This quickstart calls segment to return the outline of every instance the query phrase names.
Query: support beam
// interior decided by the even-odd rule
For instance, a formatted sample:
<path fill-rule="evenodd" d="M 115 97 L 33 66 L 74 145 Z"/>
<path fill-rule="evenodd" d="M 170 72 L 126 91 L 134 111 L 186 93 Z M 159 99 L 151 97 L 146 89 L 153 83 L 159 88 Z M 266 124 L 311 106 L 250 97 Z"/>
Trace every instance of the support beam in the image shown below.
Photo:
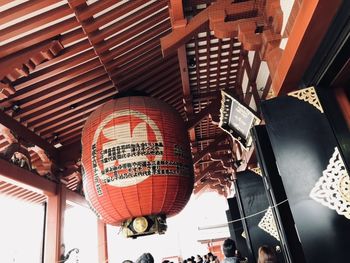
<path fill-rule="evenodd" d="M 210 114 L 212 114 L 216 112 L 219 113 L 220 104 L 220 100 L 219 99 L 215 99 L 217 100 L 212 101 L 207 107 L 203 109 L 199 112 L 193 115 L 192 118 L 187 121 L 186 126 L 188 130 L 193 129 L 199 122 Z"/>
<path fill-rule="evenodd" d="M 350 102 L 345 92 L 345 88 L 340 88 L 342 89 L 336 89 L 335 92 L 336 98 L 340 106 L 341 111 L 343 112 L 343 116 L 347 123 L 349 130 L 350 128 Z"/>
<path fill-rule="evenodd" d="M 97 223 L 98 241 L 98 262 L 105 263 L 103 262 L 108 262 L 108 256 L 107 241 L 107 237 L 106 224 L 102 222 L 102 221 L 98 219 Z"/>
<path fill-rule="evenodd" d="M 195 183 L 198 183 L 207 176 L 209 172 L 216 168 L 220 163 L 219 161 L 214 161 L 202 171 L 200 173 L 195 179 Z"/>
<path fill-rule="evenodd" d="M 230 37 L 238 34 L 238 30 L 239 20 L 243 21 L 252 20 L 252 22 L 257 20 L 254 18 L 239 19 L 241 17 L 246 17 L 249 12 L 253 13 L 256 8 L 255 1 L 249 1 L 241 3 L 233 3 L 230 1 L 224 0 L 226 1 L 219 1 L 215 2 L 199 13 L 188 22 L 186 26 L 182 26 L 185 24 L 181 21 L 179 28 L 174 28 L 173 32 L 161 39 L 162 52 L 164 57 L 168 56 L 190 40 L 194 35 L 210 25 L 210 27 L 214 32 L 215 35 L 221 38 Z M 228 16 L 236 16 L 238 20 L 226 22 L 225 19 Z M 174 14 L 178 14 L 175 11 Z"/>
<path fill-rule="evenodd" d="M 27 142 L 31 143 L 37 146 L 46 151 L 53 160 L 56 161 L 58 157 L 58 150 L 52 145 L 43 139 L 35 133 L 24 126 L 20 123 L 15 120 L 2 111 L 0 111 L 0 123 L 11 130 L 13 132 L 19 137 L 23 139 Z"/>
<path fill-rule="evenodd" d="M 252 65 L 250 65 L 250 64 L 247 53 L 245 53 L 243 59 L 244 59 L 244 63 L 243 64 L 248 76 L 248 84 L 247 91 L 251 91 L 246 93 L 244 96 L 244 102 L 248 105 L 250 104 L 251 98 L 253 95 L 258 110 L 259 112 L 260 98 L 258 94 L 256 83 L 256 79 L 258 74 L 261 62 L 260 56 L 258 51 L 255 51 Z"/>
<path fill-rule="evenodd" d="M 189 78 L 187 58 L 185 43 L 178 48 L 177 52 L 178 56 L 179 66 L 181 76 L 183 95 L 183 99 L 184 107 L 187 119 L 191 119 L 194 112 L 192 101 L 191 91 L 190 87 Z M 176 0 L 171 0 L 170 2 L 169 11 L 171 19 L 172 27 L 174 29 L 184 28 L 188 20 L 184 18 L 183 7 L 183 2 Z M 194 128 L 188 130 L 191 142 L 196 141 L 196 136 Z"/>
<path fill-rule="evenodd" d="M 212 143 L 200 152 L 198 152 L 195 156 L 194 154 L 193 160 L 193 164 L 197 164 L 201 159 L 209 153 L 215 151 L 216 148 L 218 144 L 224 140 L 227 136 L 227 133 L 223 132 L 222 134 L 218 135 Z"/>
<path fill-rule="evenodd" d="M 13 184 L 37 193 L 46 195 L 51 196 L 56 193 L 56 188 L 57 184 L 44 178 L 37 175 L 29 171 L 19 167 L 7 161 L 0 158 L 0 180 Z"/>
<path fill-rule="evenodd" d="M 59 153 L 59 165 L 63 166 L 64 165 L 67 163 L 76 163 L 77 161 L 81 156 L 81 151 L 82 149 L 81 142 L 80 140 L 76 142 L 60 148 Z"/>
<path fill-rule="evenodd" d="M 249 161 L 251 158 L 254 152 L 254 146 L 251 146 L 249 150 L 247 151 L 242 152 L 242 154 L 241 158 L 242 162 L 240 166 L 238 167 L 237 168 L 236 172 L 238 172 L 246 170 L 248 165 Z M 234 175 L 234 179 L 236 179 L 236 175 Z"/>
<path fill-rule="evenodd" d="M 183 101 L 186 114 L 187 118 L 190 119 L 193 117 L 194 111 L 192 103 L 192 99 L 190 85 L 189 81 L 188 68 L 186 50 L 185 45 L 183 45 L 177 50 L 178 55 L 179 65 L 181 75 L 183 94 Z M 195 133 L 194 127 L 193 127 L 189 129 L 188 130 L 191 141 L 195 141 L 196 138 Z"/>
<path fill-rule="evenodd" d="M 61 251 L 61 244 L 63 244 L 63 237 L 64 213 L 66 205 L 66 188 L 60 183 L 57 187 L 57 195 L 49 196 L 47 202 L 46 212 L 45 235 L 44 262 L 60 262 L 60 256 L 63 251 Z"/>
<path fill-rule="evenodd" d="M 262 100 L 269 99 L 267 98 L 273 97 L 273 90 L 271 89 L 271 85 L 272 81 L 271 76 L 269 76 L 266 81 L 264 88 L 264 90 L 262 94 L 261 99 Z"/>
<path fill-rule="evenodd" d="M 335 15 L 342 3 L 341 0 L 328 1 L 326 0 L 310 0 L 306 1 L 303 1 L 290 34 L 287 44 L 278 65 L 272 81 L 272 87 L 276 95 L 285 94 L 293 90 L 297 89 L 304 73 L 309 66 L 311 61 L 322 41 Z"/>
<path fill-rule="evenodd" d="M 197 183 L 199 184 L 195 185 L 194 190 L 194 194 L 196 195 L 202 193 L 208 186 L 208 184 L 203 182 L 204 183 Z"/>
<path fill-rule="evenodd" d="M 74 205 L 78 205 L 82 207 L 90 208 L 85 198 L 81 195 L 68 189 L 66 191 L 66 198 L 67 202 Z"/>
<path fill-rule="evenodd" d="M 203 28 L 208 26 L 209 19 L 208 8 L 199 13 L 193 18 L 191 20 L 185 27 L 175 30 L 171 33 L 164 37 L 160 39 L 162 49 L 163 57 L 166 57 L 173 53 L 192 38 L 194 34 L 201 31 Z"/>

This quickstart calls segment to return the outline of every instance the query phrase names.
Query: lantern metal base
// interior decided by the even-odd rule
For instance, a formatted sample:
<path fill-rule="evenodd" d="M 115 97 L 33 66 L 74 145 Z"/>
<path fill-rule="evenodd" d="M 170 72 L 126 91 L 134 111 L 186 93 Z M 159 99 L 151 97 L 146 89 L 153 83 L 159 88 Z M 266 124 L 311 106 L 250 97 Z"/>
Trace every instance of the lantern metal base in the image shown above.
<path fill-rule="evenodd" d="M 166 220 L 166 216 L 164 215 L 149 215 L 147 216 L 142 216 L 129 219 L 123 222 L 121 227 L 122 229 L 123 234 L 127 237 L 132 238 L 136 238 L 140 236 L 150 235 L 156 233 L 160 234 L 164 234 L 167 228 Z"/>

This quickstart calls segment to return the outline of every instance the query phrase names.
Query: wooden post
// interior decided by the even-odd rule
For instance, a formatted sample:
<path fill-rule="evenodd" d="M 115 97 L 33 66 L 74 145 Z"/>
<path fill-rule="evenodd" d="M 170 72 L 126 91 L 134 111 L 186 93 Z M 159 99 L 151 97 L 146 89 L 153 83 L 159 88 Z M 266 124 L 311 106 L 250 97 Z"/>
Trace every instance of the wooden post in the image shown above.
<path fill-rule="evenodd" d="M 99 262 L 103 263 L 108 262 L 108 256 L 107 241 L 107 237 L 106 224 L 101 221 L 102 220 L 96 219 L 98 220 L 97 222 L 98 240 L 98 262 Z"/>
<path fill-rule="evenodd" d="M 345 88 L 341 88 L 343 89 L 337 89 L 335 90 L 336 98 L 339 104 L 340 108 L 343 113 L 344 118 L 347 123 L 349 130 L 350 128 L 350 104 L 349 99 L 348 99 L 346 94 L 345 93 Z"/>
<path fill-rule="evenodd" d="M 327 1 L 329 0 L 310 0 L 306 1 L 303 1 L 301 5 L 293 26 L 289 35 L 288 42 L 280 60 L 272 80 L 272 87 L 276 95 L 285 94 L 298 88 L 298 85 L 305 71 L 308 67 L 311 61 L 323 39 L 328 29 L 342 2 L 341 0 Z"/>
<path fill-rule="evenodd" d="M 66 190 L 65 186 L 59 183 L 57 187 L 57 195 L 48 196 L 46 211 L 46 222 L 45 235 L 44 262 L 60 262 L 61 246 L 63 240 L 64 220 L 64 213 L 66 205 Z"/>

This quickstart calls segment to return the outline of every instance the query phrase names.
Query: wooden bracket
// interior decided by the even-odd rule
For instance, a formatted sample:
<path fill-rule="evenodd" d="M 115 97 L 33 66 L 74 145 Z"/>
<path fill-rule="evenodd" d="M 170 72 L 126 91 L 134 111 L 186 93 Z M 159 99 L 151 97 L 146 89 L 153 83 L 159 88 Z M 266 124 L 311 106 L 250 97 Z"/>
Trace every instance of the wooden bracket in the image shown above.
<path fill-rule="evenodd" d="M 15 93 L 15 89 L 12 87 L 11 83 L 18 79 L 22 77 L 26 77 L 40 64 L 57 56 L 62 49 L 63 51 L 63 45 L 57 40 L 49 40 L 43 42 L 39 44 L 33 48 L 29 48 L 21 52 L 16 53 L 0 59 L 0 65 L 6 65 L 6 67 L 0 67 L 0 99 L 5 99 L 9 97 Z"/>

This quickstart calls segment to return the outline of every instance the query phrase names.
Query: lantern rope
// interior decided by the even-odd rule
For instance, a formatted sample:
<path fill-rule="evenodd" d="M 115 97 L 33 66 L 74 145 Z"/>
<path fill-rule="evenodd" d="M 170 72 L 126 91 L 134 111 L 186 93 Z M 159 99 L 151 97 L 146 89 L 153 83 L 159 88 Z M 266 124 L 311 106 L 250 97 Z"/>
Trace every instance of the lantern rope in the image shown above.
<path fill-rule="evenodd" d="M 269 206 L 268 208 L 250 215 L 233 220 L 226 223 L 215 225 L 202 227 L 198 227 L 198 230 L 204 230 L 208 229 L 221 228 L 227 226 L 231 223 L 233 223 L 245 220 L 246 219 L 256 216 L 263 213 L 266 213 L 269 208 L 275 208 L 288 201 L 288 199 L 287 199 L 280 202 L 273 206 Z"/>

